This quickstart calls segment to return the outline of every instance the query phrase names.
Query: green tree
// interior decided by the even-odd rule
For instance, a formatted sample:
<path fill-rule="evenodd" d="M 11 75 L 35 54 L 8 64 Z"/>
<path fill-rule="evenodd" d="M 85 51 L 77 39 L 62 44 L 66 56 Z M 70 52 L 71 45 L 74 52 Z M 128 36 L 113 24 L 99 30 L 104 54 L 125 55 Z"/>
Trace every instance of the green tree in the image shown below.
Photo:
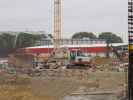
<path fill-rule="evenodd" d="M 88 32 L 77 32 L 79 33 L 75 33 L 72 37 L 72 39 L 83 39 L 83 38 L 96 39 L 97 38 L 96 35 L 92 34 L 94 33 Z"/>
<path fill-rule="evenodd" d="M 40 35 L 36 34 L 22 33 L 17 33 L 17 35 L 14 35 L 10 33 L 3 33 L 1 34 L 0 35 L 0 55 L 4 57 L 11 53 L 15 51 L 16 49 L 30 46 L 34 46 L 37 40 L 40 40 L 42 37 L 42 35 L 38 34 Z"/>
<path fill-rule="evenodd" d="M 25 47 L 34 46 L 36 42 L 36 41 L 41 39 L 41 35 L 38 35 L 26 33 L 21 32 L 20 34 L 19 32 L 19 34 L 16 41 L 16 48 L 21 48 Z"/>
<path fill-rule="evenodd" d="M 53 35 L 52 34 L 48 34 L 49 37 L 52 38 L 53 38 Z"/>
<path fill-rule="evenodd" d="M 117 35 L 110 32 L 104 32 L 99 35 L 99 39 L 103 39 L 107 41 L 109 43 L 122 43 L 123 41 L 121 37 L 117 36 Z"/>
<path fill-rule="evenodd" d="M 0 48 L 7 49 L 5 48 L 9 49 L 12 49 L 13 48 L 14 40 L 15 36 L 8 33 L 4 33 L 0 35 Z"/>
<path fill-rule="evenodd" d="M 36 41 L 41 40 L 42 36 L 41 34 L 37 35 L 39 34 L 32 34 L 26 33 L 20 32 L 22 33 L 17 33 L 17 35 L 14 35 L 10 33 L 4 33 L 0 34 L 0 48 L 5 49 L 14 49 L 26 47 L 30 46 L 34 46 L 36 42 Z"/>

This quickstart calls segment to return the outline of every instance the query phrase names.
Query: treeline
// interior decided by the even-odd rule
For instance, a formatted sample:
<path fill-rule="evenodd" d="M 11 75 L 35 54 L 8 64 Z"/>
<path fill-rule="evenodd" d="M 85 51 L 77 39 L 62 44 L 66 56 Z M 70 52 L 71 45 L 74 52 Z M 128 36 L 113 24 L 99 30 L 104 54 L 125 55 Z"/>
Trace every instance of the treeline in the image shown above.
<path fill-rule="evenodd" d="M 35 46 L 37 41 L 41 41 L 39 40 L 47 38 L 46 34 L 37 34 L 37 33 L 35 34 L 23 32 L 21 32 L 19 33 L 14 34 L 8 33 L 1 33 L 0 36 L 0 50 L 1 48 L 5 49 L 3 48 L 9 49 L 22 48 L 31 46 Z M 92 39 L 104 39 L 104 40 L 109 42 L 110 43 L 121 43 L 123 42 L 122 38 L 113 33 L 109 32 L 105 32 L 101 33 L 97 36 L 93 33 L 89 32 L 79 32 L 77 33 L 76 33 L 70 38 L 75 39 L 85 39 L 83 38 Z M 48 36 L 51 38 L 53 38 L 51 34 Z"/>
<path fill-rule="evenodd" d="M 48 36 L 45 34 L 39 34 L 41 33 L 37 34 L 39 33 L 34 34 L 27 32 L 29 33 L 24 32 L 14 33 L 6 32 L 8 33 L 3 32 L 5 33 L 0 33 L 0 57 L 4 57 L 8 55 L 10 53 L 19 48 L 29 47 L 32 46 L 36 46 L 37 41 L 39 41 L 49 38 L 47 37 L 52 38 L 54 37 L 50 34 Z M 121 38 L 122 37 L 120 37 L 115 34 L 108 32 L 101 33 L 98 37 L 93 33 L 87 32 L 80 32 L 76 33 L 70 38 L 75 39 L 85 39 L 83 38 L 92 39 L 103 39 L 111 43 L 121 43 L 123 42 Z"/>
<path fill-rule="evenodd" d="M 79 33 L 75 33 L 72 37 L 72 39 L 85 39 L 83 38 L 92 39 L 103 39 L 108 42 L 111 43 L 122 43 L 123 41 L 121 37 L 111 32 L 104 32 L 100 33 L 97 37 L 94 33 L 90 32 L 77 32 Z"/>
<path fill-rule="evenodd" d="M 31 46 L 35 46 L 37 41 L 40 40 L 42 39 L 40 38 L 45 38 L 47 37 L 43 34 L 33 34 L 24 32 L 14 33 L 6 32 L 8 33 L 0 33 L 0 58 L 3 57 L 7 57 L 8 55 L 9 54 L 15 51 L 17 50 L 15 49 L 22 48 Z"/>
<path fill-rule="evenodd" d="M 21 48 L 25 47 L 34 46 L 36 42 L 37 41 L 41 39 L 42 37 L 42 35 L 38 34 L 40 35 L 27 33 L 19 32 L 21 33 L 14 34 L 8 33 L 4 33 L 0 34 L 0 49 L 10 49 Z"/>

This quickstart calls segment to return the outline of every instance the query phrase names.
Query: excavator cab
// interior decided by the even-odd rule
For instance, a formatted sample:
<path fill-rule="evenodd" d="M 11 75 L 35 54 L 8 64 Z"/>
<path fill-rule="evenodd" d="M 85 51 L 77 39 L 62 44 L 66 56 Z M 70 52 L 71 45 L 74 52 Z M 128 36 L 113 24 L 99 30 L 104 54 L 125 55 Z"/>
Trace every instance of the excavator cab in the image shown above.
<path fill-rule="evenodd" d="M 70 50 L 70 55 L 69 64 L 67 64 L 73 68 L 76 68 L 74 67 L 79 68 L 79 67 L 82 68 L 87 68 L 85 67 L 81 67 L 83 66 L 87 66 L 87 67 L 91 65 L 92 65 L 92 57 L 85 55 L 85 53 L 84 53 L 79 49 L 74 49 Z"/>

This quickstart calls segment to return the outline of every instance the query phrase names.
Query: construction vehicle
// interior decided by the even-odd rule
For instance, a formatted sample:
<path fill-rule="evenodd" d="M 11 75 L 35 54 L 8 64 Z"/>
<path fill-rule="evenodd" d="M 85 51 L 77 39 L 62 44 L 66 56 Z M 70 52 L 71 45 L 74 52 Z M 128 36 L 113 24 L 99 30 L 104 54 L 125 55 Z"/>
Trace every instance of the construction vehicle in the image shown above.
<path fill-rule="evenodd" d="M 51 69 L 56 69 L 60 68 L 64 66 L 69 69 L 81 69 L 88 68 L 94 65 L 93 58 L 92 56 L 85 55 L 85 53 L 84 53 L 79 49 L 70 49 L 62 48 L 57 52 L 56 50 L 56 54 L 53 50 L 53 52 L 49 57 L 47 60 L 43 59 L 42 61 L 42 58 L 46 58 L 44 57 L 46 56 L 42 57 L 41 55 L 41 60 L 40 58 L 39 60 L 40 55 L 36 56 L 38 55 L 35 56 L 36 60 L 34 62 L 34 68 L 40 68 L 44 69 L 42 68 Z"/>
<path fill-rule="evenodd" d="M 93 58 L 93 57 L 86 55 L 79 49 L 72 49 L 74 50 L 70 50 L 69 54 L 70 53 L 69 65 L 68 63 L 67 68 L 72 68 L 70 69 L 77 68 L 82 69 L 90 67 L 93 65 L 94 65 Z"/>
<path fill-rule="evenodd" d="M 114 53 L 121 63 L 122 62 L 129 62 L 127 61 L 128 57 L 128 51 L 124 51 L 120 53 L 119 53 L 117 48 L 112 46 L 110 46 L 110 50 Z"/>

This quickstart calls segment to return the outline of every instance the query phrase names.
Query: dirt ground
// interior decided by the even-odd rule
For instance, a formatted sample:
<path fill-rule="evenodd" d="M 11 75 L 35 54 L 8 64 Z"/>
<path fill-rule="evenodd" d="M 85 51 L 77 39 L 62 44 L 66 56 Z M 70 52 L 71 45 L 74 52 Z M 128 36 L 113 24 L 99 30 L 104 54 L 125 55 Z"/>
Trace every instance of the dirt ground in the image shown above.
<path fill-rule="evenodd" d="M 44 83 L 43 85 L 44 78 L 39 77 L 39 79 L 38 83 L 42 83 L 43 84 L 38 84 L 34 85 L 32 83 L 34 79 L 25 75 L 17 76 L 6 74 L 0 74 L 0 100 L 56 100 L 56 99 L 51 93 L 51 96 L 41 95 L 40 96 L 38 91 L 38 94 L 35 94 L 33 90 L 36 90 L 36 88 L 40 88 L 40 92 L 48 91 L 44 88 L 44 89 L 40 87 L 47 87 L 46 83 L 45 85 Z M 96 90 L 117 90 L 119 86 L 119 84 L 124 84 L 125 82 L 125 73 L 123 72 L 94 72 L 96 73 L 91 73 L 88 77 L 87 81 L 88 83 L 86 85 L 85 84 L 86 88 L 90 89 L 94 87 L 95 87 L 94 83 L 98 81 L 98 83 L 99 85 Z M 60 91 L 62 88 L 66 88 L 64 87 L 58 87 L 59 85 L 54 84 L 52 85 L 57 86 L 58 90 L 56 91 Z M 69 91 L 68 89 L 67 93 Z M 38 78 L 37 76 L 36 78 Z M 66 84 L 65 85 L 66 87 Z"/>

